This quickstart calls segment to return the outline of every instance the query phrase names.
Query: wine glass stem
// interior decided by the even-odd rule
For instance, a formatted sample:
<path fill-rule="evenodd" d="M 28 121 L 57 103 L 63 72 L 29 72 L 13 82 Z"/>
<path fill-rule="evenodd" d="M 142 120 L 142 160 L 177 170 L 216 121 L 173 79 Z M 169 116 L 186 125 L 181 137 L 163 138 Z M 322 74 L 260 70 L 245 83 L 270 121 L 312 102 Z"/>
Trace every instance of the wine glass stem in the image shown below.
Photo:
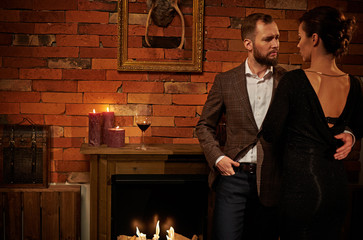
<path fill-rule="evenodd" d="M 144 148 L 145 147 L 144 142 L 144 131 L 142 131 L 142 148 Z"/>

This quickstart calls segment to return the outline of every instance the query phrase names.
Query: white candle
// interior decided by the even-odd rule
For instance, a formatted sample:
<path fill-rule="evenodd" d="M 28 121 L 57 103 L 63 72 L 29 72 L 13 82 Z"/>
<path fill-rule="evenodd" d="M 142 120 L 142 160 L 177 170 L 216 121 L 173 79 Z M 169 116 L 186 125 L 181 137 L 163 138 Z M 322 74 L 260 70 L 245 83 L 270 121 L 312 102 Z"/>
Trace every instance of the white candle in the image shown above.
<path fill-rule="evenodd" d="M 167 237 L 167 240 L 175 240 L 174 230 L 173 227 L 169 227 L 171 228 L 168 230 L 166 230 L 168 234 L 166 237 Z"/>
<path fill-rule="evenodd" d="M 160 229 L 159 225 L 159 221 L 158 220 L 156 227 L 156 232 L 153 237 L 152 240 L 158 240 L 159 238 Z"/>
<path fill-rule="evenodd" d="M 146 234 L 141 233 L 138 228 L 137 226 L 136 229 L 136 233 L 139 239 L 140 240 L 146 240 Z"/>

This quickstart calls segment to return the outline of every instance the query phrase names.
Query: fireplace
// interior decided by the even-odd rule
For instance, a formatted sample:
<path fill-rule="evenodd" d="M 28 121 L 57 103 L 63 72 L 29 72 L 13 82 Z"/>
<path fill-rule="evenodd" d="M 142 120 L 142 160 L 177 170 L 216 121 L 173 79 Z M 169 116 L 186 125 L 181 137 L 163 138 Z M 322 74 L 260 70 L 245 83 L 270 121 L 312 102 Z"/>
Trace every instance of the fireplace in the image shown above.
<path fill-rule="evenodd" d="M 160 221 L 160 240 L 166 240 L 166 231 L 172 226 L 177 233 L 191 239 L 193 235 L 197 235 L 199 239 L 206 239 L 208 200 L 208 184 L 206 175 L 174 174 L 114 174 L 111 179 L 111 239 L 116 240 L 118 235 L 126 235 L 131 236 L 136 235 L 136 227 L 149 238 L 150 240 L 155 232 L 155 227 L 158 220 Z"/>

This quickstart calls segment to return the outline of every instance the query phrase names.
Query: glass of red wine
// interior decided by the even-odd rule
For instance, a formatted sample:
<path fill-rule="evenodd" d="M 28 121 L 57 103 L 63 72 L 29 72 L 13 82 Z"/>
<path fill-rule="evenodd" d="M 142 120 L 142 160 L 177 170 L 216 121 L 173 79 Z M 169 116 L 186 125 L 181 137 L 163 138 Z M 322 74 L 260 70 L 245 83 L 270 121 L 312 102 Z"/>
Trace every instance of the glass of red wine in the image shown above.
<path fill-rule="evenodd" d="M 151 116 L 144 116 L 136 115 L 135 117 L 135 121 L 137 125 L 142 132 L 142 135 L 141 146 L 136 149 L 145 150 L 146 150 L 146 148 L 144 140 L 144 134 L 147 129 L 148 129 L 151 124 Z"/>

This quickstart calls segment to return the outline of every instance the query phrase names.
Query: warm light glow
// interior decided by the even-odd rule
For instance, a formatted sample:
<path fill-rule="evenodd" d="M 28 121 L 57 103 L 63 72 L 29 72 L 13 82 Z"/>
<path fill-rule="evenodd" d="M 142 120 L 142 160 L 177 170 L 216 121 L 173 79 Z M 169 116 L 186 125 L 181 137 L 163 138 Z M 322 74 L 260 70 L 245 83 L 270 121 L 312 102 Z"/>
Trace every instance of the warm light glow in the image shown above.
<path fill-rule="evenodd" d="M 171 226 L 169 230 L 166 230 L 168 234 L 166 237 L 167 237 L 167 240 L 175 240 L 174 228 L 172 227 Z"/>
<path fill-rule="evenodd" d="M 107 112 L 109 112 L 109 107 L 107 107 Z"/>
<path fill-rule="evenodd" d="M 119 129 L 119 126 L 117 126 L 116 129 Z"/>
<path fill-rule="evenodd" d="M 93 113 L 95 113 L 95 109 L 93 109 Z"/>

